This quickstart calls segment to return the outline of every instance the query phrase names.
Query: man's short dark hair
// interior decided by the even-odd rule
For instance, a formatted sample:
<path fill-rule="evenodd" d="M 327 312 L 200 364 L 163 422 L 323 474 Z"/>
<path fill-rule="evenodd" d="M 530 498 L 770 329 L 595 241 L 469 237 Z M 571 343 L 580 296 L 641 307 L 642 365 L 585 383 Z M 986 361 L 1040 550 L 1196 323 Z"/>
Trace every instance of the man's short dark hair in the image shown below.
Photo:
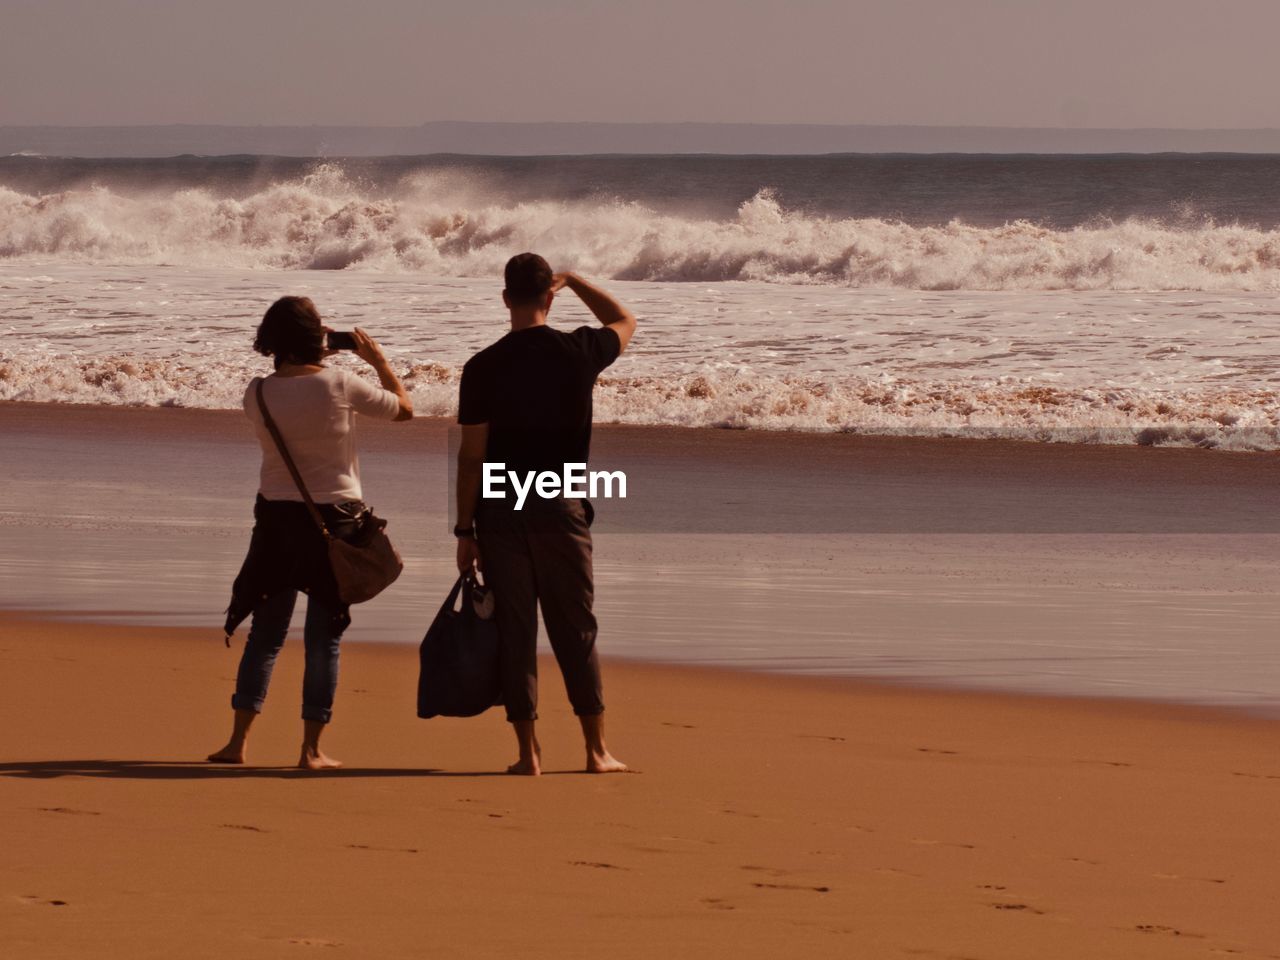
<path fill-rule="evenodd" d="M 253 348 L 258 352 L 274 358 L 277 368 L 283 363 L 303 365 L 318 363 L 324 357 L 325 335 L 321 318 L 312 301 L 307 297 L 287 296 L 279 299 L 268 308 L 258 328 Z"/>
<path fill-rule="evenodd" d="M 539 305 L 547 292 L 551 289 L 553 276 L 550 266 L 544 258 L 534 253 L 526 252 L 512 257 L 506 265 L 504 272 L 505 287 L 508 300 L 514 306 Z"/>

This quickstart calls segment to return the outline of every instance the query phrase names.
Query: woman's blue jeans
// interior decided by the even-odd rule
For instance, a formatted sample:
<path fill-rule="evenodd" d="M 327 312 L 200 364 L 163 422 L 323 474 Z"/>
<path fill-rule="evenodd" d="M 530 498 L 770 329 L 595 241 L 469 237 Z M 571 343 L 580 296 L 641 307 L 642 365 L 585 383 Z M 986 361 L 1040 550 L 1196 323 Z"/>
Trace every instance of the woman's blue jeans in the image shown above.
<path fill-rule="evenodd" d="M 314 597 L 308 597 L 304 634 L 305 658 L 302 704 L 302 719 L 324 723 L 330 722 L 338 676 L 340 638 L 350 620 L 345 606 L 333 607 Z M 261 601 L 253 611 L 253 618 L 239 666 L 235 693 L 232 698 L 232 708 L 261 712 L 266 696 L 276 658 L 285 640 L 297 597 L 297 591 L 287 590 Z"/>

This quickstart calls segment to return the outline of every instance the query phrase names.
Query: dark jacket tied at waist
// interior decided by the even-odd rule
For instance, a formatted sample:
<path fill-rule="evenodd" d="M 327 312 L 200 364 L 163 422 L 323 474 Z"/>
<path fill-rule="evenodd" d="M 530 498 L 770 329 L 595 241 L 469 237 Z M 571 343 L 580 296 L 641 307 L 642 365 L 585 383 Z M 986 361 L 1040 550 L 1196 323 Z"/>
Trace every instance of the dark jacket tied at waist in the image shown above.
<path fill-rule="evenodd" d="M 287 590 L 301 591 L 323 600 L 344 621 L 339 630 L 349 624 L 348 606 L 342 603 L 329 561 L 327 542 L 301 501 L 267 500 L 259 495 L 254 506 L 255 524 L 247 554 L 233 585 L 224 630 L 230 636 L 261 601 Z M 345 540 L 356 531 L 363 504 L 319 505 L 319 509 L 331 533 Z"/>

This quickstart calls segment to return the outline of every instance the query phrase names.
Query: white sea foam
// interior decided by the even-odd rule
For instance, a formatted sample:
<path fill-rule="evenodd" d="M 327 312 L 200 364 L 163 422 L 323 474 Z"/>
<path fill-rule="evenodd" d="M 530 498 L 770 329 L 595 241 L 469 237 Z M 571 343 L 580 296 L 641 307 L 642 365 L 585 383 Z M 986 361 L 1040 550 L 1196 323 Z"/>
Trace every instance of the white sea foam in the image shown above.
<path fill-rule="evenodd" d="M 804 376 L 766 376 L 708 372 L 670 376 L 602 376 L 596 392 L 596 420 L 621 423 L 902 435 L 960 436 L 1062 442 L 1191 445 L 1240 450 L 1280 450 L 1280 390 L 1211 389 L 1179 390 L 1054 388 L 1023 383 L 930 381 L 888 377 L 827 379 Z M 0 356 L 0 399 L 125 405 L 239 408 L 248 377 L 263 371 L 252 360 L 197 363 L 194 358 L 60 357 Z M 420 416 L 453 416 L 460 368 L 436 362 L 404 366 L 405 380 Z"/>
<path fill-rule="evenodd" d="M 538 249 L 559 265 L 614 279 L 671 282 L 765 281 L 775 283 L 925 290 L 1280 290 L 1280 232 L 1225 224 L 1171 225 L 1146 220 L 1103 221 L 1060 231 L 1023 220 L 992 228 L 956 222 L 940 226 L 917 226 L 877 219 L 839 219 L 786 209 L 767 188 L 740 206 L 736 216 L 722 221 L 661 214 L 639 203 L 603 200 L 498 202 L 478 184 L 453 174 L 417 174 L 393 190 L 375 191 L 354 184 L 337 165 L 322 165 L 309 175 L 235 198 L 204 189 L 123 192 L 99 185 L 37 197 L 0 186 L 0 258 L 265 269 L 359 269 L 422 274 L 436 278 L 494 276 L 513 250 Z"/>
<path fill-rule="evenodd" d="M 617 422 L 783 430 L 1013 437 L 1054 441 L 1197 444 L 1234 449 L 1280 449 L 1280 321 L 1272 295 L 1246 292 L 929 291 L 757 282 L 659 282 L 611 281 L 609 287 L 641 317 L 641 333 L 621 360 L 603 374 L 596 395 L 596 419 Z M 283 293 L 310 294 L 335 329 L 363 325 L 380 339 L 407 380 L 422 414 L 448 416 L 455 410 L 458 374 L 466 358 L 504 333 L 505 319 L 496 278 L 433 277 L 405 270 L 314 271 L 84 263 L 50 255 L 0 262 L 0 400 L 235 408 L 248 378 L 268 367 L 249 347 L 264 307 Z M 568 294 L 556 300 L 551 321 L 562 328 L 594 322 L 580 302 Z"/>

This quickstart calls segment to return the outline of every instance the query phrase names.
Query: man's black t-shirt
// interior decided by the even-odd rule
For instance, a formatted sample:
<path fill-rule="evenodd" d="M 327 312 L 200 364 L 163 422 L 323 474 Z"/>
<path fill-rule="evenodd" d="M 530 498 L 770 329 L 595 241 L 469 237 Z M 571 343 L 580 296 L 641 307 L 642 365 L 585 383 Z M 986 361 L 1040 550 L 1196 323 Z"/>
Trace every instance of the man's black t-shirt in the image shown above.
<path fill-rule="evenodd" d="M 568 334 L 541 324 L 510 333 L 472 357 L 464 367 L 461 380 L 458 422 L 464 425 L 489 423 L 486 462 L 505 462 L 506 470 L 562 473 L 565 463 L 587 463 L 592 425 L 592 391 L 598 374 L 618 358 L 622 345 L 616 333 L 605 327 L 581 327 Z"/>

